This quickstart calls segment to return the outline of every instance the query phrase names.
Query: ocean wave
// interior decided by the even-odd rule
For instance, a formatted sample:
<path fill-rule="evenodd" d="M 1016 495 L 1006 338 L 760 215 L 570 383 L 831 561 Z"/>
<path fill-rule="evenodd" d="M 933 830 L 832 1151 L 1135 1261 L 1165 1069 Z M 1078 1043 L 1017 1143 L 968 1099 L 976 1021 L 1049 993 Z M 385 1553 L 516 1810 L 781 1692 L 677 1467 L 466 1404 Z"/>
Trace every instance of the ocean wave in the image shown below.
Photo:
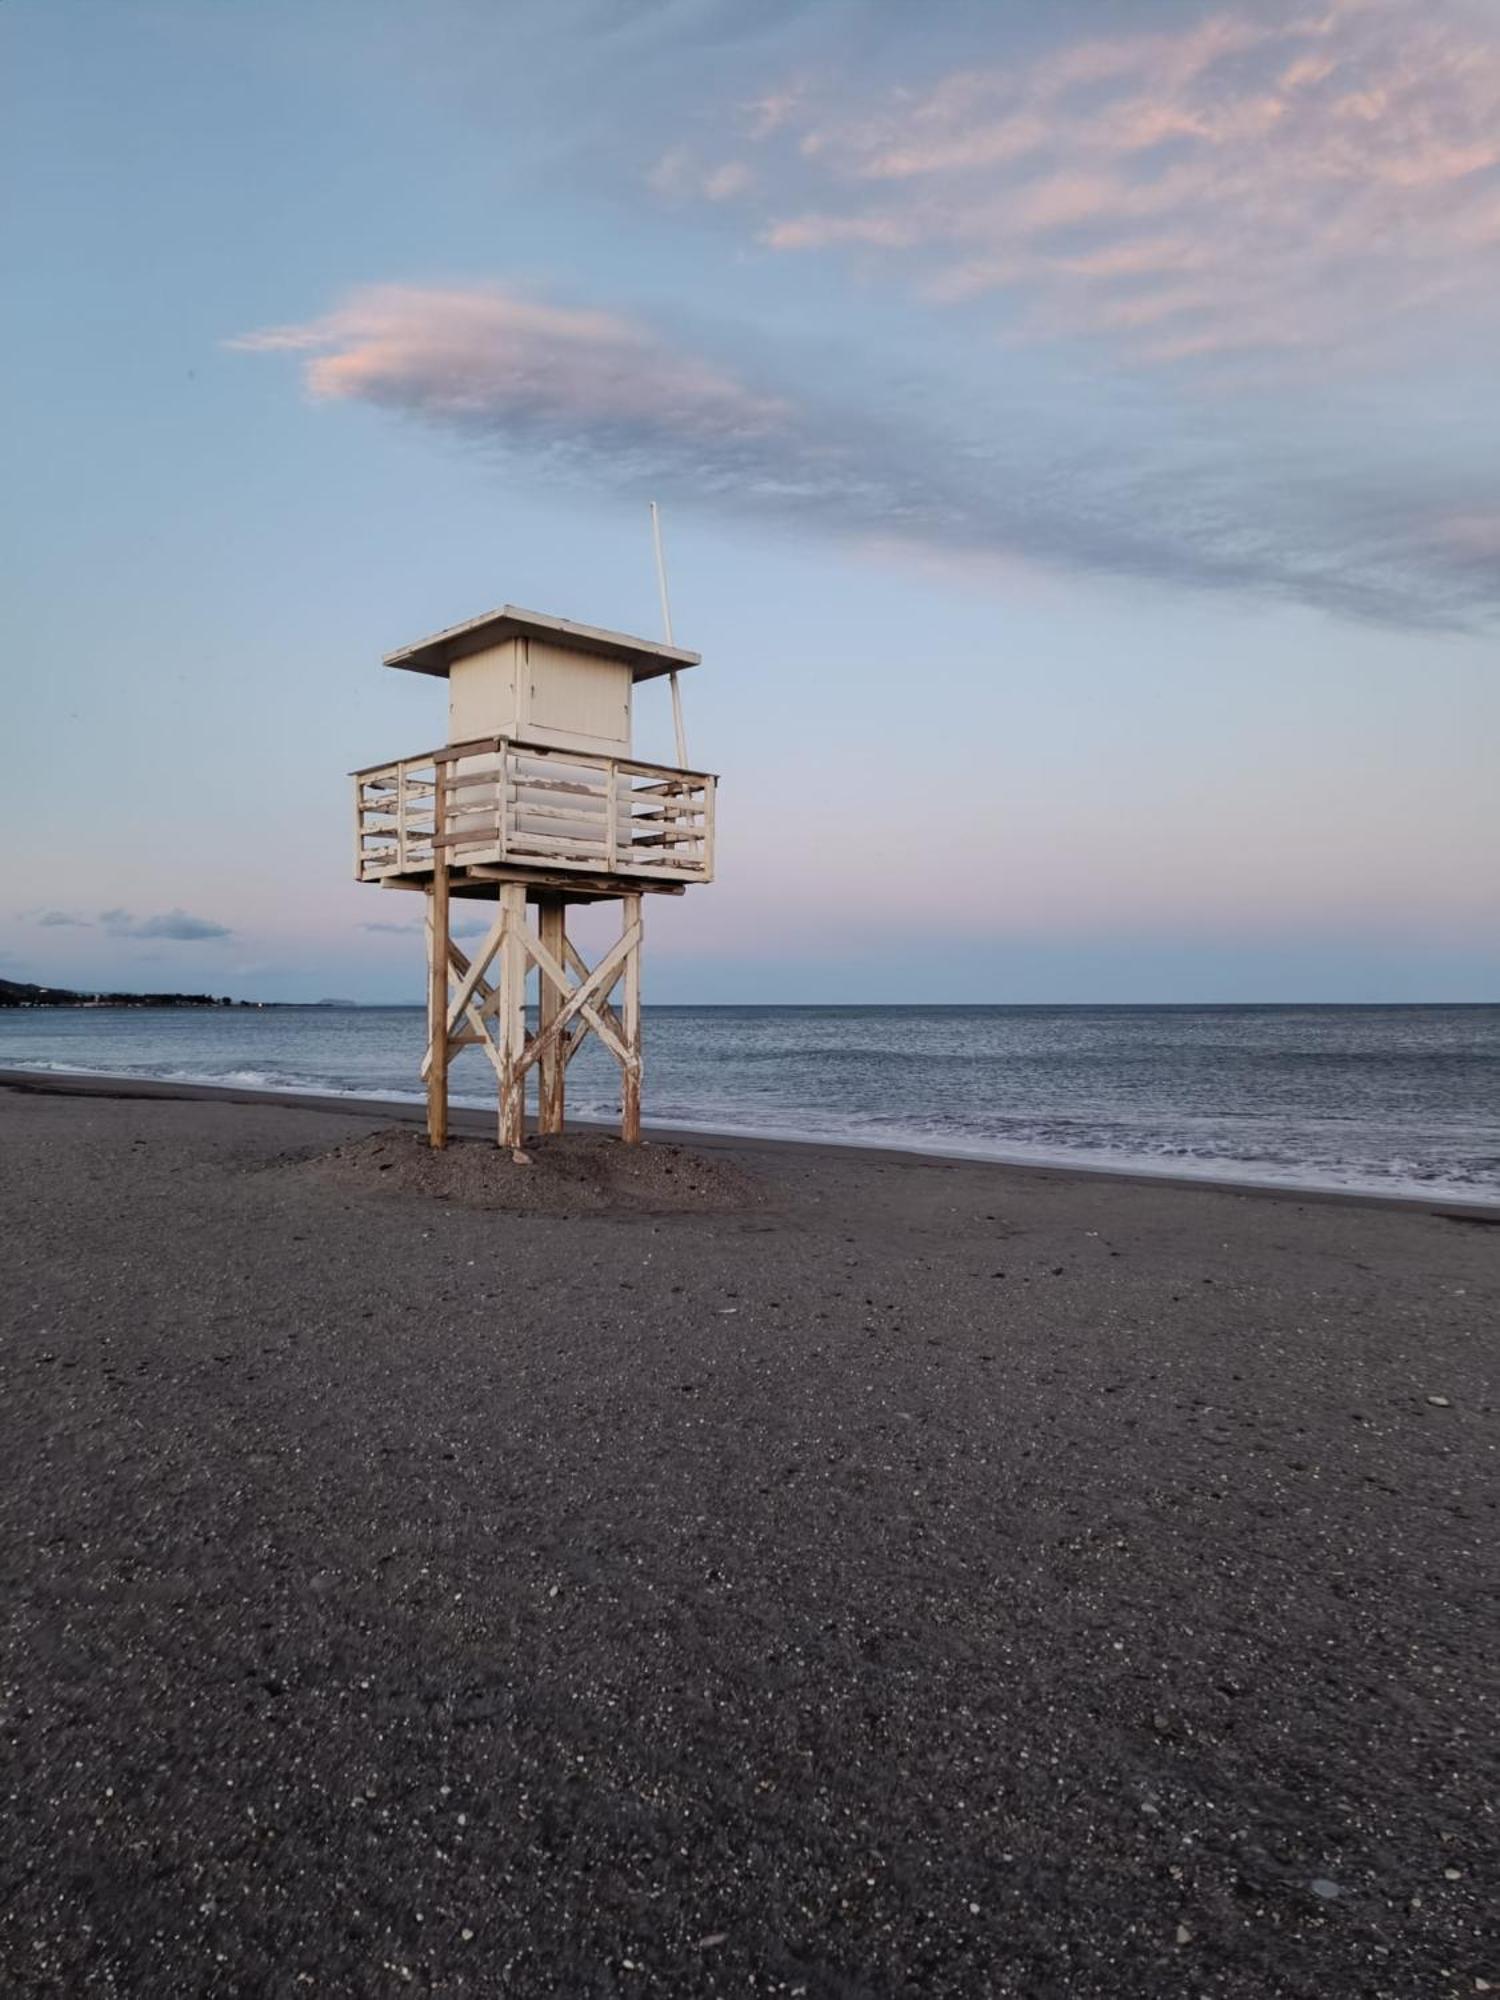
<path fill-rule="evenodd" d="M 1492 1204 L 1500 1202 L 1500 1115 L 1491 1083 L 1500 1042 L 1500 1010 L 1397 1010 L 1365 1054 L 1352 1046 L 1370 1033 L 1371 1009 L 1319 1017 L 1334 1046 L 1309 1053 L 1305 1010 L 1258 1010 L 1262 1033 L 1280 1032 L 1280 1050 L 1249 1049 L 1238 1030 L 1222 1030 L 1224 1010 L 1115 1011 L 1109 1047 L 1099 1045 L 1100 1012 L 1085 1010 L 789 1010 L 769 1018 L 764 1010 L 656 1010 L 648 1042 L 648 1128 L 889 1150 L 920 1155 L 1246 1185 Z M 0 1020 L 0 1063 L 39 1073 L 359 1102 L 410 1110 L 425 1099 L 415 1076 L 421 1015 L 371 1009 L 224 1015 L 21 1016 Z M 618 1074 L 602 1051 L 586 1046 L 569 1077 L 570 1115 L 608 1125 L 619 1115 Z M 494 1075 L 476 1055 L 452 1076 L 454 1106 L 494 1114 Z M 951 1023 L 962 1011 L 978 1044 L 954 1050 Z M 1224 1035 L 1212 1068 L 1202 1039 L 1217 1020 Z M 1174 1033 L 1192 1019 L 1192 1040 Z"/>

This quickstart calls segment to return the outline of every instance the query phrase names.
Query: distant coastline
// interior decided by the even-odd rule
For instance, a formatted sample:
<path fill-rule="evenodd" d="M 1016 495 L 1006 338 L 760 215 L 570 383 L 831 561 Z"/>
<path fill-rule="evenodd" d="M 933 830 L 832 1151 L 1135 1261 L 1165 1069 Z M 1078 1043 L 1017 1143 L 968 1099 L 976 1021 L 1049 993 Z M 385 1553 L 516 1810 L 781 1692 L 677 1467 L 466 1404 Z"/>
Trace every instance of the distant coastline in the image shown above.
<path fill-rule="evenodd" d="M 226 996 L 180 993 L 89 992 L 0 979 L 0 1007 L 28 1008 L 163 1007 L 218 1008 L 260 1008 L 268 1003 L 236 1000 Z"/>
<path fill-rule="evenodd" d="M 359 1008 L 359 1000 L 232 1000 L 228 994 L 123 994 L 119 992 L 79 992 L 70 986 L 34 986 L 30 980 L 0 980 L 0 1006 L 155 1006 L 187 1006 L 191 1008 L 221 1008 L 226 1005 L 252 1009 L 262 1015 L 290 1008 Z"/>

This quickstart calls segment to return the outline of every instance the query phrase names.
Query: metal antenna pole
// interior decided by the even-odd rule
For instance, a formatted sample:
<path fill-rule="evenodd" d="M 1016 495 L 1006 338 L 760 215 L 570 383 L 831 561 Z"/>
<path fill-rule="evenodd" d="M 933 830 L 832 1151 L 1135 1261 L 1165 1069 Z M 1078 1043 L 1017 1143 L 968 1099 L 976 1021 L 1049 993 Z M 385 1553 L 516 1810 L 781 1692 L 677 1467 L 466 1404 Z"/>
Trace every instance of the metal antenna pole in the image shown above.
<path fill-rule="evenodd" d="M 669 646 L 674 643 L 672 623 L 658 505 L 653 499 L 649 504 L 658 585 L 665 638 Z M 677 755 L 679 768 L 687 768 L 687 754 L 678 674 L 674 668 L 669 675 Z"/>

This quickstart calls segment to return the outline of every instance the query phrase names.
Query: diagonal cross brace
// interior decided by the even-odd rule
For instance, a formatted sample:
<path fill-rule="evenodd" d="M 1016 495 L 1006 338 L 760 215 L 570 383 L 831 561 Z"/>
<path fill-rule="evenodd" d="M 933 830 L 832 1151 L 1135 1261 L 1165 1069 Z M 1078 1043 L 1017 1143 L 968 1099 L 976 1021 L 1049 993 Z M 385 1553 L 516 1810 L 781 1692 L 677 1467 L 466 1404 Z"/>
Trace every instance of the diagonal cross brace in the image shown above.
<path fill-rule="evenodd" d="M 472 975 L 472 994 L 464 1010 L 474 1032 L 463 1037 L 454 1032 L 455 1023 L 449 1021 L 449 1051 L 456 1051 L 465 1046 L 482 1045 L 498 1075 L 501 1059 L 499 1048 L 490 1033 L 484 1017 L 486 1007 L 492 1007 L 496 997 L 494 988 L 481 972 L 475 975 L 470 960 L 458 945 L 450 940 L 448 950 L 451 970 L 463 981 Z M 433 1057 L 429 1049 L 423 1060 L 420 1073 L 424 1081 L 430 1072 Z"/>
<path fill-rule="evenodd" d="M 607 1006 L 607 997 L 621 975 L 629 955 L 640 943 L 643 929 L 638 922 L 628 927 L 597 966 L 576 984 L 529 928 L 522 929 L 522 943 L 541 971 L 566 997 L 547 1028 L 534 1038 L 522 1061 L 525 1068 L 542 1057 L 561 1039 L 575 1015 L 581 1014 L 625 1068 L 632 1064 L 628 1048 L 601 1013 L 596 1001 Z"/>
<path fill-rule="evenodd" d="M 478 950 L 462 976 L 456 993 L 450 997 L 447 1016 L 447 1030 L 450 1036 L 466 1012 L 477 988 L 483 983 L 486 970 L 504 938 L 508 921 L 508 914 L 503 905 Z"/>
<path fill-rule="evenodd" d="M 616 1010 L 607 997 L 597 1000 L 597 1010 L 608 1023 L 622 1043 L 626 1041 L 624 1026 Z M 564 935 L 564 944 L 567 963 L 579 978 L 587 978 L 590 969 L 570 937 Z M 581 1025 L 575 1032 L 574 1048 L 584 1038 L 586 1031 Z"/>

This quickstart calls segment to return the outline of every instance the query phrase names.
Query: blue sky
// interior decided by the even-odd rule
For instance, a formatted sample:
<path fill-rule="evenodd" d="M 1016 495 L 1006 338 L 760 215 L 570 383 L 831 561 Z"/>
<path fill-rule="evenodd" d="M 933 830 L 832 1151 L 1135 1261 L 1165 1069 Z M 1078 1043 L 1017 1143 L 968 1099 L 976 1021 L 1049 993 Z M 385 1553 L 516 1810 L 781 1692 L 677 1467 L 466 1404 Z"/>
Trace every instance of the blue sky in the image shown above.
<path fill-rule="evenodd" d="M 1104 5 L 663 4 L 8 0 L 3 39 L 5 522 L 10 861 L 0 893 L 0 974 L 53 981 L 376 1000 L 417 996 L 421 945 L 408 902 L 349 881 L 347 769 L 441 739 L 440 691 L 378 665 L 384 651 L 506 600 L 648 634 L 658 626 L 644 501 L 664 505 L 678 637 L 706 656 L 685 685 L 692 758 L 722 773 L 719 883 L 653 909 L 648 994 L 660 1000 L 1486 999 L 1500 994 L 1496 621 L 1500 600 L 1500 21 L 1483 0 Z M 643 694 L 640 747 L 668 748 L 661 690 Z"/>

